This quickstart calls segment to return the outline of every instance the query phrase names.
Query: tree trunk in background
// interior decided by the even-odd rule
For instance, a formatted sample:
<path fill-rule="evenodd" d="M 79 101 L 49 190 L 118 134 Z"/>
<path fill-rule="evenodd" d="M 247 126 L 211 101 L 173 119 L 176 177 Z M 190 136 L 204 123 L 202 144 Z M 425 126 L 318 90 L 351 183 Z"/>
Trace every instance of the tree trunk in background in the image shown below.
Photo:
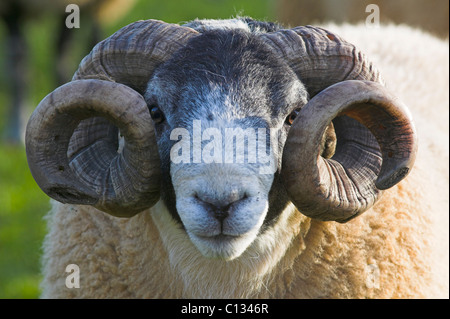
<path fill-rule="evenodd" d="M 6 125 L 3 139 L 8 143 L 13 144 L 17 144 L 21 143 L 22 131 L 22 126 L 21 115 L 24 108 L 28 66 L 27 63 L 27 47 L 22 28 L 23 18 L 19 10 L 13 9 L 10 15 L 2 18 L 5 22 L 7 30 L 5 45 L 7 63 L 3 66 L 8 79 L 8 89 L 11 93 L 11 101 L 6 114 Z"/>
<path fill-rule="evenodd" d="M 338 23 L 346 22 L 353 23 L 364 21 L 370 13 L 366 12 L 366 7 L 370 4 L 374 4 L 378 5 L 380 12 L 380 23 L 386 23 L 407 24 L 411 26 L 418 27 L 424 30 L 445 38 L 449 35 L 449 0 L 277 0 L 277 14 L 279 22 L 293 26 L 311 24 L 315 24 L 332 21 Z"/>

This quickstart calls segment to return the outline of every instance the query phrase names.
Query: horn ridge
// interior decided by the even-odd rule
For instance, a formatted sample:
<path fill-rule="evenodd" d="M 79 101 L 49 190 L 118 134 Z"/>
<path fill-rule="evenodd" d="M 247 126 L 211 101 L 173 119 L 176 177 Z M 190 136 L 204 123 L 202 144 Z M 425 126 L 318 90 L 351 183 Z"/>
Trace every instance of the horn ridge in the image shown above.
<path fill-rule="evenodd" d="M 292 68 L 305 85 L 311 97 L 328 87 L 336 83 L 347 80 L 364 80 L 384 83 L 380 73 L 361 51 L 338 35 L 330 31 L 323 28 L 308 25 L 296 27 L 292 29 L 285 29 L 274 32 L 261 35 L 262 39 Z"/>
<path fill-rule="evenodd" d="M 129 217 L 153 205 L 159 200 L 160 172 L 159 154 L 157 148 L 153 125 L 147 106 L 142 95 L 155 68 L 166 60 L 192 37 L 198 34 L 195 30 L 154 20 L 137 21 L 126 26 L 96 45 L 93 49 L 82 61 L 71 82 L 58 88 L 41 101 L 28 123 L 26 142 L 28 162 L 33 175 L 39 186 L 51 197 L 64 203 L 89 204 L 114 216 Z M 124 136 L 125 144 L 122 152 L 118 152 L 118 128 Z"/>
<path fill-rule="evenodd" d="M 302 108 L 290 129 L 283 153 L 281 175 L 291 200 L 302 213 L 312 218 L 345 222 L 357 216 L 372 206 L 380 197 L 383 190 L 396 184 L 404 178 L 413 166 L 417 150 L 417 138 L 413 122 L 406 107 L 383 86 L 374 82 L 353 80 L 341 82 L 330 87 L 314 97 Z M 338 140 L 335 155 L 330 159 L 322 158 L 318 151 L 323 132 L 333 119 Z M 339 138 L 341 128 L 343 128 L 344 138 Z"/>
<path fill-rule="evenodd" d="M 133 88 L 142 94 L 145 90 L 148 81 L 157 65 L 168 59 L 174 52 L 180 48 L 193 36 L 199 35 L 197 31 L 187 27 L 171 24 L 156 20 L 142 20 L 130 24 L 122 28 L 106 39 L 97 44 L 90 53 L 82 61 L 79 68 L 72 79 L 82 79 L 95 78 L 108 80 L 125 84 Z"/>

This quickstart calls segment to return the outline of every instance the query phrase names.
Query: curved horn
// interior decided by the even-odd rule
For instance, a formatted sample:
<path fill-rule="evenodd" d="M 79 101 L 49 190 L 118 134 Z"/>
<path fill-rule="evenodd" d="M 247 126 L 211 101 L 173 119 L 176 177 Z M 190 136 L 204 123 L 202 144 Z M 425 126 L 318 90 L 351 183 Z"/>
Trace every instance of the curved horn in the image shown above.
<path fill-rule="evenodd" d="M 99 80 L 80 80 L 71 82 L 58 88 L 43 99 L 28 122 L 26 136 L 27 155 L 30 169 L 38 185 L 51 197 L 65 203 L 89 204 L 114 215 L 131 216 L 143 209 L 156 203 L 159 197 L 159 160 L 153 125 L 147 106 L 141 95 L 125 85 Z M 83 150 L 69 163 L 67 155 L 67 148 L 74 129 L 83 118 L 102 117 L 110 121 L 119 128 L 126 142 L 121 153 L 117 153 L 117 144 L 112 143 L 110 139 L 117 139 L 117 130 L 103 132 L 105 138 L 96 140 L 97 147 Z M 115 212 L 120 208 L 124 211 Z"/>
<path fill-rule="evenodd" d="M 378 82 L 382 83 L 383 81 L 379 72 L 360 50 L 337 35 L 323 28 L 310 26 L 301 26 L 291 29 L 286 29 L 275 32 L 261 35 L 268 45 L 272 47 L 279 55 L 294 71 L 302 81 L 311 97 L 333 84 L 347 80 L 364 80 Z"/>
<path fill-rule="evenodd" d="M 72 80 L 94 78 L 117 82 L 127 85 L 133 88 L 141 94 L 145 91 L 147 84 L 156 67 L 163 62 L 170 58 L 173 53 L 185 45 L 190 38 L 198 35 L 198 32 L 190 28 L 155 20 L 146 20 L 132 23 L 119 30 L 111 36 L 95 46 L 89 55 L 84 58 L 74 76 Z"/>
<path fill-rule="evenodd" d="M 283 153 L 283 166 L 281 172 L 286 188 L 293 202 L 300 211 L 310 217 L 322 220 L 334 220 L 340 222 L 346 222 L 371 207 L 381 195 L 380 190 L 392 187 L 407 175 L 414 162 L 417 149 L 417 138 L 411 117 L 406 107 L 380 84 L 367 81 L 344 81 L 328 88 L 317 95 L 306 104 L 299 113 L 290 130 Z M 336 129 L 338 136 L 338 144 L 335 155 L 330 159 L 321 158 L 319 147 L 324 131 L 334 118 L 336 126 L 342 126 L 341 130 Z M 374 135 L 381 151 L 375 145 L 377 144 L 367 129 Z M 346 131 L 343 138 L 339 140 L 339 132 Z M 365 125 L 357 124 L 352 118 Z"/>
<path fill-rule="evenodd" d="M 155 67 L 166 60 L 192 37 L 199 34 L 192 29 L 153 20 L 134 22 L 121 29 L 110 37 L 96 45 L 90 54 L 83 59 L 71 82 L 55 90 L 43 100 L 33 114 L 27 128 L 26 146 L 29 165 L 38 184 L 49 196 L 65 203 L 88 204 L 116 216 L 131 216 L 155 204 L 159 197 L 159 159 L 153 127 L 147 107 L 142 95 Z M 118 153 L 118 127 L 125 138 L 125 146 L 121 154 Z"/>
<path fill-rule="evenodd" d="M 309 106 L 300 112 L 304 120 L 307 113 L 318 121 L 333 122 L 337 138 L 336 154 L 329 160 L 322 159 L 313 151 L 321 142 L 315 138 L 310 140 L 307 153 L 302 153 L 304 149 L 294 149 L 292 145 L 303 145 L 306 141 L 298 142 L 292 137 L 287 144 L 284 153 L 289 160 L 284 160 L 284 169 L 290 172 L 283 174 L 288 181 L 288 188 L 294 202 L 303 213 L 314 218 L 344 222 L 356 216 L 373 205 L 382 193 L 378 190 L 391 187 L 407 174 L 413 163 L 416 145 L 414 129 L 406 108 L 400 105 L 395 98 L 379 85 L 364 84 L 364 92 L 358 92 L 363 89 L 363 85 L 352 80 L 369 81 L 383 83 L 380 73 L 360 50 L 337 35 L 320 27 L 302 26 L 263 35 L 266 42 L 287 62 L 302 81 L 312 98 L 324 89 L 329 93 L 320 93 L 322 98 L 318 100 L 312 99 Z M 391 159 L 389 155 L 402 153 L 404 144 L 395 142 L 404 138 L 411 143 L 403 143 L 410 148 L 405 153 L 406 162 Z M 297 136 L 318 132 L 310 126 L 311 133 L 300 132 L 300 120 L 290 135 Z M 303 163 L 295 166 L 303 171 L 296 173 L 285 167 L 293 167 L 290 163 L 296 161 Z M 347 116 L 332 118 L 341 112 L 335 110 L 340 107 L 353 111 L 346 111 Z M 311 113 L 312 109 L 323 109 L 323 119 L 319 120 L 317 114 Z M 384 136 L 374 123 L 378 124 L 380 128 L 389 128 L 390 136 Z M 339 86 L 328 92 L 333 84 L 351 80 L 341 88 Z M 403 110 L 387 116 L 384 110 Z M 301 160 L 294 160 L 293 154 L 306 157 Z M 394 125 L 395 121 L 399 121 L 404 127 Z M 373 92 L 389 94 L 384 97 Z M 363 103 L 357 100 L 369 99 Z M 355 94 L 355 96 L 345 96 L 345 94 Z M 316 128 L 323 134 L 322 128 Z M 394 109 L 386 106 L 395 105 Z M 340 95 L 332 96 L 332 92 Z M 294 176 L 300 180 L 294 181 Z M 375 109 L 372 105 L 379 105 Z M 348 98 L 348 103 L 343 102 Z"/>

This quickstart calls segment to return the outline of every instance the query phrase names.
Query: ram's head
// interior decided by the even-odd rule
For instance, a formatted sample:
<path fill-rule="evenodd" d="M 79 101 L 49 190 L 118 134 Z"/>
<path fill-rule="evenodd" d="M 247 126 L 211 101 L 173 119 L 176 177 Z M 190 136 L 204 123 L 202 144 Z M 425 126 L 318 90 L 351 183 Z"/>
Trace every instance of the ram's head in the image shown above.
<path fill-rule="evenodd" d="M 312 218 L 344 222 L 362 213 L 375 203 L 383 190 L 397 184 L 411 169 L 416 150 L 415 131 L 406 108 L 382 86 L 378 72 L 354 46 L 323 29 L 310 26 L 278 31 L 275 26 L 264 25 L 274 30 L 245 30 L 259 27 L 254 21 L 238 21 L 245 29 L 221 27 L 199 22 L 181 26 L 151 20 L 132 23 L 97 45 L 82 62 L 72 81 L 49 94 L 40 104 L 29 121 L 26 139 L 30 169 L 39 186 L 51 197 L 65 203 L 89 205 L 116 216 L 130 217 L 152 206 L 161 199 L 172 215 L 185 229 L 192 241 L 205 256 L 229 259 L 238 257 L 262 231 L 268 228 L 291 202 L 304 214 Z"/>

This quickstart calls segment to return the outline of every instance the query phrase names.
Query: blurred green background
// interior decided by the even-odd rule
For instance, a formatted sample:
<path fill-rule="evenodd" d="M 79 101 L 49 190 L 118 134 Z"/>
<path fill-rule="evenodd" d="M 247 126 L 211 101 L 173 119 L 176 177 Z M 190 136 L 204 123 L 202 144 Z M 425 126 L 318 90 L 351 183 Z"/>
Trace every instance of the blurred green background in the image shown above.
<path fill-rule="evenodd" d="M 69 80 L 81 60 L 91 49 L 96 35 L 98 40 L 104 39 L 123 26 L 140 19 L 158 19 L 173 23 L 178 23 L 198 18 L 228 18 L 238 15 L 250 16 L 256 19 L 275 20 L 292 25 L 302 25 L 327 21 L 344 22 L 364 21 L 366 17 L 365 6 L 371 2 L 380 5 L 381 22 L 405 23 L 422 28 L 441 37 L 448 37 L 448 0 L 442 0 L 188 0 L 0 0 L 0 192 L 0 298 L 38 298 L 39 294 L 41 244 L 47 230 L 44 217 L 50 206 L 48 197 L 39 189 L 29 172 L 22 140 L 14 140 L 9 130 L 11 121 L 11 107 L 13 103 L 14 89 L 12 78 L 19 75 L 24 87 L 17 94 L 20 98 L 21 135 L 23 135 L 23 127 L 32 111 L 43 97 L 62 83 Z M 80 29 L 71 29 L 70 34 L 63 33 L 62 37 L 72 36 L 72 41 L 62 47 L 57 48 L 59 31 L 69 31 L 64 28 L 64 20 L 70 14 L 65 12 L 65 6 L 70 3 L 80 4 Z M 14 53 L 10 51 L 12 43 L 8 37 L 12 22 L 18 22 L 25 38 Z M 13 66 L 10 56 L 23 57 L 19 73 Z M 55 68 L 57 52 L 64 52 L 59 68 Z"/>

